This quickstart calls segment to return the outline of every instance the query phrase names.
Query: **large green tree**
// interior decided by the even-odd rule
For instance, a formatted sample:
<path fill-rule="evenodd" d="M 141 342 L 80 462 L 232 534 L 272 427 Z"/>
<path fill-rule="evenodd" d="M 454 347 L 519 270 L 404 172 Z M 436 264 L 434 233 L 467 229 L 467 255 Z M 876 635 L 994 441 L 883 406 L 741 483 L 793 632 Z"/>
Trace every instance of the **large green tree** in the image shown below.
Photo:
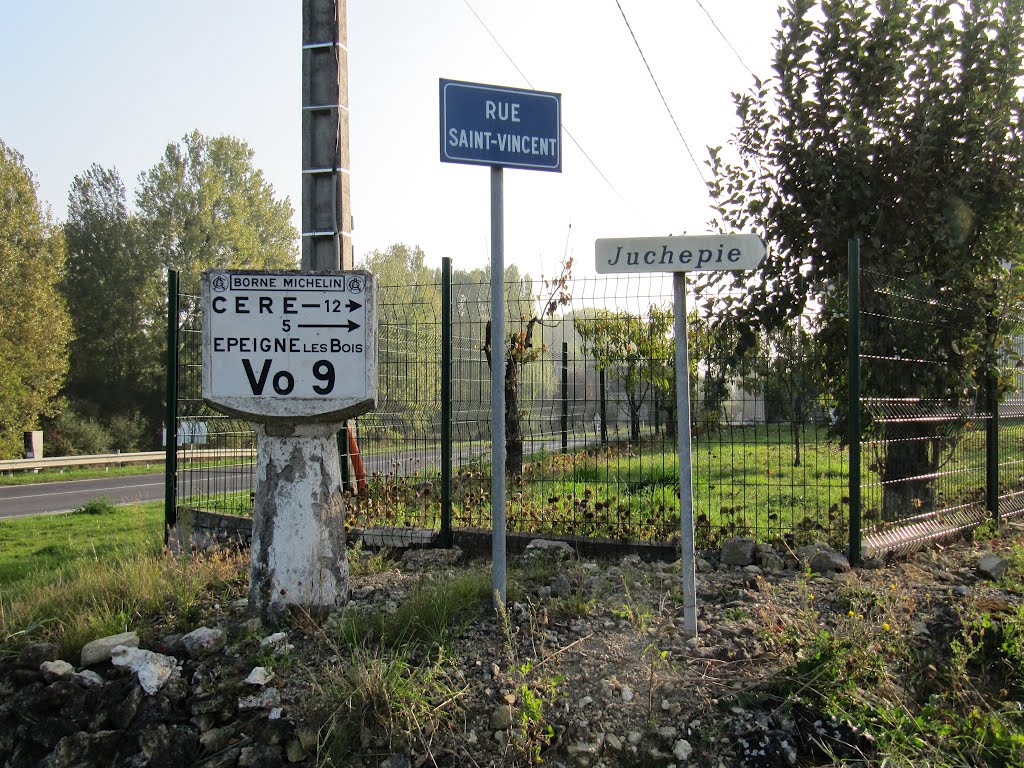
<path fill-rule="evenodd" d="M 67 348 L 71 333 L 66 307 L 57 287 L 65 264 L 65 246 L 60 230 L 41 207 L 32 175 L 20 154 L 0 141 L 0 458 L 19 458 L 23 447 L 23 431 L 38 428 L 39 417 L 52 415 L 60 408 L 58 396 L 68 367 Z"/>
<path fill-rule="evenodd" d="M 152 252 L 140 247 L 138 220 L 129 212 L 126 188 L 117 172 L 95 164 L 74 179 L 68 199 L 68 217 L 64 227 L 68 256 L 62 287 L 74 325 L 75 337 L 70 350 L 71 365 L 65 391 L 90 416 L 116 417 L 142 412 L 152 424 L 159 424 L 162 340 L 147 332 L 145 305 L 152 305 L 159 269 Z M 150 302 L 140 300 L 149 295 Z"/>
<path fill-rule="evenodd" d="M 742 290 L 719 302 L 718 310 L 744 316 L 754 325 L 777 327 L 808 309 L 819 312 L 826 364 L 837 396 L 845 385 L 845 334 L 846 239 L 860 238 L 865 268 L 901 277 L 955 300 L 948 303 L 940 322 L 921 317 L 898 334 L 884 328 L 865 328 L 863 351 L 870 357 L 928 360 L 943 363 L 918 376 L 896 366 L 871 366 L 866 374 L 865 391 L 879 396 L 937 401 L 956 408 L 971 398 L 978 374 L 996 364 L 999 337 L 1007 328 L 1024 239 L 1024 134 L 1021 77 L 1024 66 L 1024 3 L 1020 0 L 789 0 L 781 10 L 773 78 L 736 97 L 741 123 L 728 151 L 710 150 L 717 229 L 758 231 L 770 245 L 768 258 L 754 281 L 721 273 L 709 281 L 735 281 Z M 935 493 L 930 478 L 953 442 L 946 428 L 925 430 L 909 441 L 894 433 L 877 465 L 885 488 L 882 512 L 891 517 L 930 505 Z M 880 307 L 865 306 L 866 317 L 878 316 Z"/>
<path fill-rule="evenodd" d="M 278 199 L 272 186 L 253 164 L 253 151 L 245 142 L 230 136 L 207 137 L 194 131 L 177 143 L 168 144 L 160 162 L 140 176 L 136 202 L 140 221 L 143 247 L 150 251 L 160 268 L 179 270 L 183 291 L 198 292 L 200 273 L 213 268 L 240 269 L 291 269 L 296 267 L 298 256 L 297 233 L 291 222 L 293 210 L 288 198 Z"/>

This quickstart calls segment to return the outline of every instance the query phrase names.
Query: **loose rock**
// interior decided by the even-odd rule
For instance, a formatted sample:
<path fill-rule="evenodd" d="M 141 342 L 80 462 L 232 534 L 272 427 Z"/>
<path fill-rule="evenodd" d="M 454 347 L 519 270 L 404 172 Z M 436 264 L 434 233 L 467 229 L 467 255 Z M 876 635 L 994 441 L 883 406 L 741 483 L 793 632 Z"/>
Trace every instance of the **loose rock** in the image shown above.
<path fill-rule="evenodd" d="M 115 647 L 120 646 L 137 648 L 139 644 L 139 638 L 136 632 L 128 632 L 102 638 L 89 642 L 81 649 L 80 666 L 87 667 L 110 661 Z"/>

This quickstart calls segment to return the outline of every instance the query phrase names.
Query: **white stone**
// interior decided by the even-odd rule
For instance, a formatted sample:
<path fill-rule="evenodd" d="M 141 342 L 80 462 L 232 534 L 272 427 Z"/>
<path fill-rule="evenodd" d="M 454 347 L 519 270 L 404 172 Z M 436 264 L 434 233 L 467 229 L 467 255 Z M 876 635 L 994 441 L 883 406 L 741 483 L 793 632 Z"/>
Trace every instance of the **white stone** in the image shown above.
<path fill-rule="evenodd" d="M 686 739 L 679 739 L 675 744 L 673 748 L 673 754 L 679 761 L 687 761 L 692 753 L 692 747 Z"/>
<path fill-rule="evenodd" d="M 83 687 L 90 688 L 103 686 L 106 682 L 103 677 L 96 672 L 88 669 L 80 672 L 73 673 L 71 677 L 76 682 Z"/>
<path fill-rule="evenodd" d="M 212 654 L 226 646 L 226 634 L 222 629 L 202 626 L 181 637 L 180 642 L 191 657 L 196 658 Z"/>
<path fill-rule="evenodd" d="M 274 673 L 262 666 L 254 667 L 243 682 L 250 685 L 263 686 L 267 684 L 274 677 Z"/>
<path fill-rule="evenodd" d="M 631 702 L 634 698 L 635 694 L 631 687 L 627 686 L 623 686 L 621 690 L 621 697 L 623 701 L 627 703 Z"/>
<path fill-rule="evenodd" d="M 274 646 L 286 642 L 288 637 L 285 632 L 276 632 L 262 639 L 260 643 L 260 648 L 266 648 L 269 646 Z"/>
<path fill-rule="evenodd" d="M 180 675 L 181 668 L 175 658 L 130 646 L 116 646 L 111 653 L 111 661 L 115 667 L 126 668 L 135 673 L 142 688 L 147 694 L 152 695 L 161 689 L 167 681 Z"/>
<path fill-rule="evenodd" d="M 281 702 L 280 694 L 277 688 L 270 687 L 263 690 L 253 695 L 240 698 L 238 702 L 238 707 L 239 711 L 247 711 L 259 709 L 265 709 L 270 710 L 275 707 L 280 706 Z"/>
<path fill-rule="evenodd" d="M 111 659 L 113 649 L 117 646 L 138 647 L 139 643 L 139 638 L 136 632 L 128 632 L 102 638 L 89 642 L 81 650 L 80 665 L 86 667 L 105 662 Z"/>
<path fill-rule="evenodd" d="M 268 720 L 278 720 L 282 718 L 283 712 L 283 707 L 273 707 L 268 714 Z"/>
<path fill-rule="evenodd" d="M 526 548 L 527 557 L 536 553 L 551 552 L 558 552 L 561 556 L 569 558 L 574 557 L 576 553 L 572 546 L 563 541 L 540 539 L 534 539 L 529 542 Z"/>
<path fill-rule="evenodd" d="M 46 682 L 52 682 L 62 677 L 72 674 L 75 668 L 69 663 L 59 659 L 54 661 L 44 661 L 40 666 L 40 670 Z"/>

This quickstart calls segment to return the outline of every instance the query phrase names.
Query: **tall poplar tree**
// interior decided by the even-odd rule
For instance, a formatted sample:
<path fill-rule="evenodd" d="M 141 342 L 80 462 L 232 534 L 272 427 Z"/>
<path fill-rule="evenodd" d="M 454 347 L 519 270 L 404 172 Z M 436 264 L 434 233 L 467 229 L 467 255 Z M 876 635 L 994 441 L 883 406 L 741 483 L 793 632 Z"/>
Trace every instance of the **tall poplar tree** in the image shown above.
<path fill-rule="evenodd" d="M 67 269 L 62 284 L 76 333 L 70 350 L 71 364 L 65 392 L 94 415 L 106 417 L 142 412 L 154 426 L 159 424 L 163 344 L 148 331 L 144 298 L 156 289 L 157 262 L 150 251 L 140 247 L 138 222 L 128 209 L 126 188 L 117 172 L 95 164 L 74 179 L 68 199 L 68 219 L 63 227 L 68 249 Z"/>
<path fill-rule="evenodd" d="M 20 458 L 23 448 L 23 432 L 38 428 L 40 417 L 52 415 L 60 409 L 59 393 L 68 367 L 67 347 L 71 333 L 67 310 L 57 287 L 63 271 L 65 259 L 64 241 L 60 231 L 40 205 L 35 182 L 21 155 L 0 140 L 0 458 Z"/>

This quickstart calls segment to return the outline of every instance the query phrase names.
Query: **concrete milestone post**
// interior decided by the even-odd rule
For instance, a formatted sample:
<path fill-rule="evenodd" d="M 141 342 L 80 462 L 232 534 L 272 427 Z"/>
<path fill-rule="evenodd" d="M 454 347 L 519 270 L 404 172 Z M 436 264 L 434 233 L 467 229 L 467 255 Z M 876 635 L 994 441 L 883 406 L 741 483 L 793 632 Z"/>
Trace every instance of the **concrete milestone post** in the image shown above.
<path fill-rule="evenodd" d="M 315 613 L 347 603 L 349 589 L 344 506 L 336 436 L 344 420 L 374 409 L 378 392 L 375 293 L 374 277 L 365 271 L 330 272 L 210 271 L 202 277 L 203 333 L 202 397 L 211 406 L 227 414 L 251 420 L 257 436 L 257 463 L 250 573 L 249 608 L 271 622 L 294 610 Z"/>

